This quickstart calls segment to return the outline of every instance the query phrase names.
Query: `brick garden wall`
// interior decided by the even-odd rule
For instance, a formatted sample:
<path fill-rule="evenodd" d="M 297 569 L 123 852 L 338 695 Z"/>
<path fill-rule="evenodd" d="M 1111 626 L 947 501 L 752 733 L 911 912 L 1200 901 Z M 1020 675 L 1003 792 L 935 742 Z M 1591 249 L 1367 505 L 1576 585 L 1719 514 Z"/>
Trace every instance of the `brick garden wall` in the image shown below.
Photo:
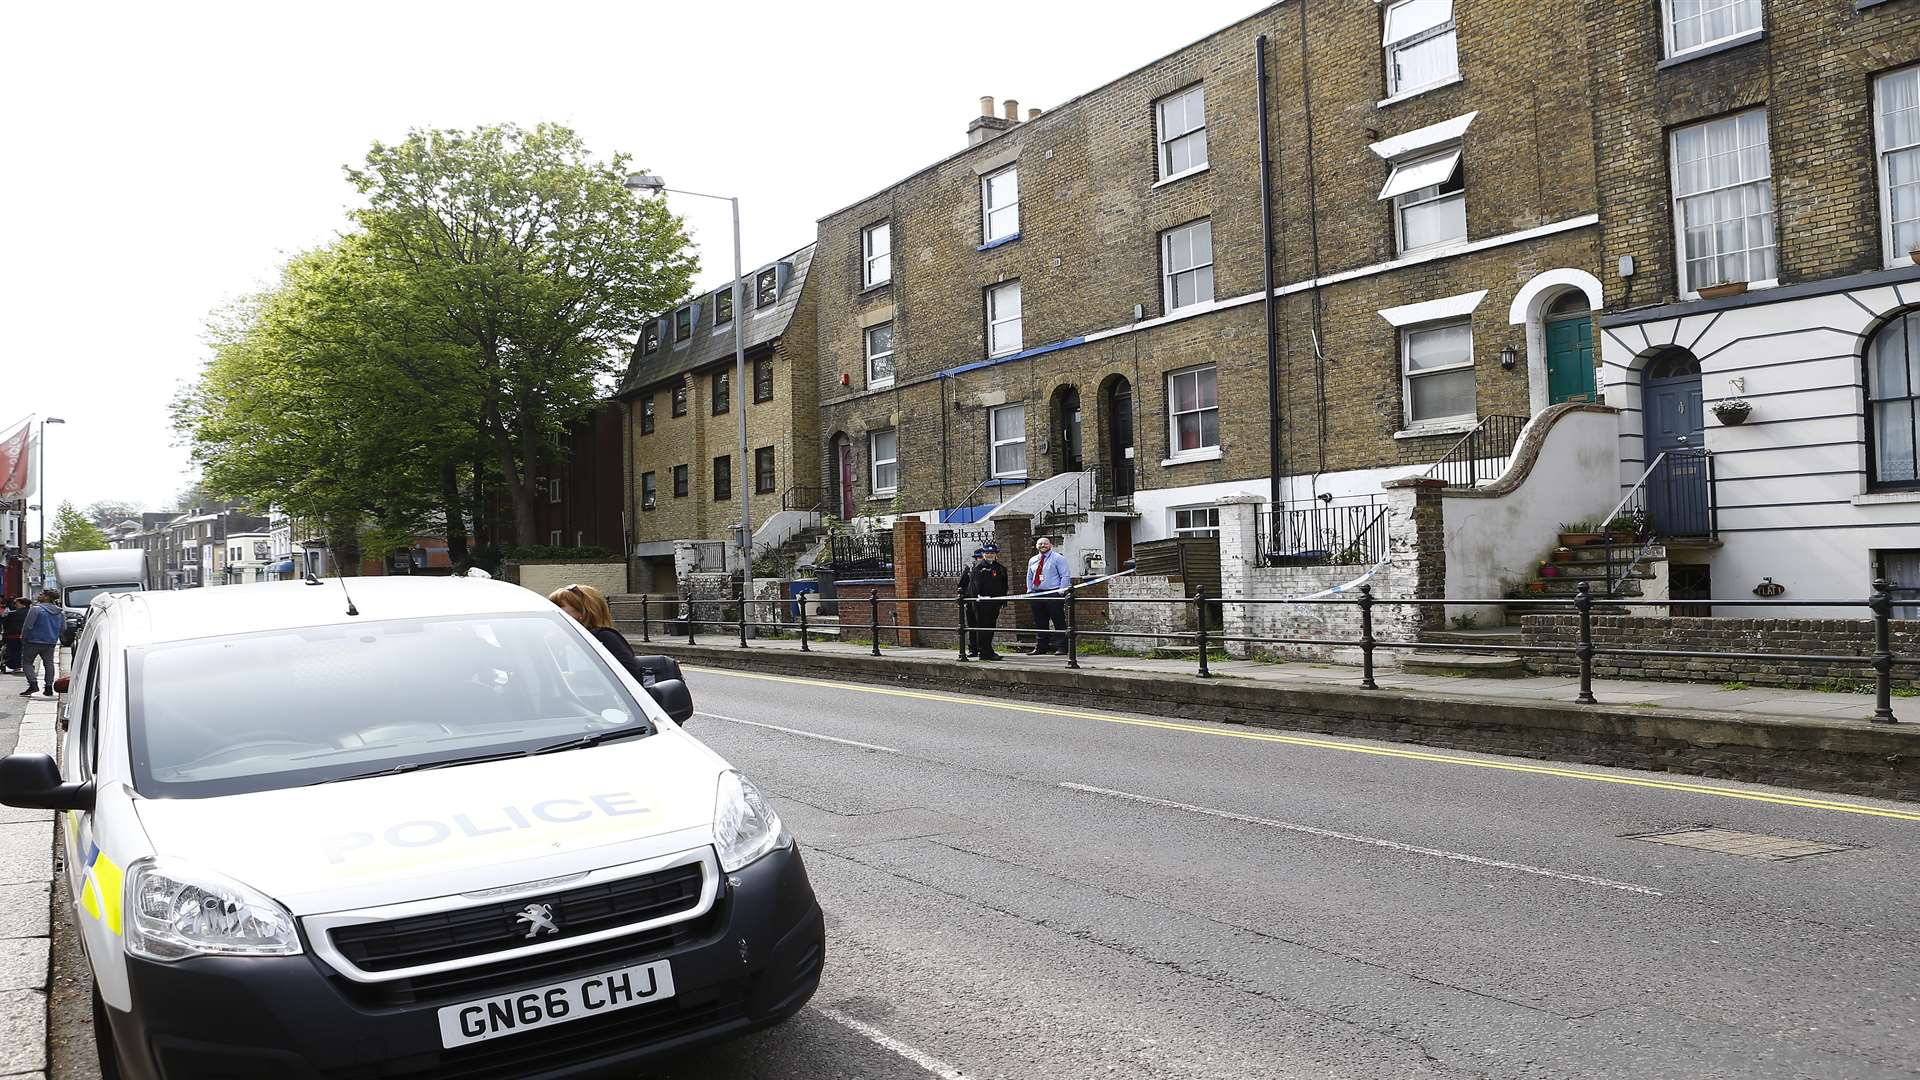
<path fill-rule="evenodd" d="M 1712 682 L 1740 681 L 1759 686 L 1803 688 L 1825 683 L 1871 683 L 1875 675 L 1870 662 L 1874 647 L 1873 622 L 1865 620 L 1783 619 L 1738 619 L 1671 617 L 1595 616 L 1592 623 L 1596 647 L 1857 656 L 1859 661 L 1837 664 L 1776 660 L 1739 660 L 1724 658 L 1671 658 L 1595 655 L 1594 676 Z M 1573 615 L 1530 615 L 1522 618 L 1524 644 L 1561 646 L 1578 644 L 1578 617 Z M 1891 646 L 1896 656 L 1920 657 L 1920 622 L 1894 621 Z M 1528 656 L 1528 667 L 1538 673 L 1578 674 L 1577 657 Z M 1895 667 L 1895 686 L 1920 686 L 1920 668 Z"/>

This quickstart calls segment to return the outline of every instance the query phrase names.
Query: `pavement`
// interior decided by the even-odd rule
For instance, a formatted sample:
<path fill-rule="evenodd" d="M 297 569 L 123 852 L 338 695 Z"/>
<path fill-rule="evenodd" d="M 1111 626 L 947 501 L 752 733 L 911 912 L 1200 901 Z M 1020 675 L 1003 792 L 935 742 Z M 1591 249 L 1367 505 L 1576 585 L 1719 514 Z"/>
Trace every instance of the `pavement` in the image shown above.
<path fill-rule="evenodd" d="M 44 1080 L 47 1074 L 47 1012 L 51 939 L 50 924 L 54 826 L 52 812 L 0 807 L 0 1080 Z M 16 696 L 23 683 L 12 677 L 0 680 L 0 752 L 53 753 L 56 699 L 37 696 L 31 699 Z"/>
<path fill-rule="evenodd" d="M 1728 689 L 1729 684 L 1610 679 L 1595 679 L 1592 686 L 1598 703 L 1657 709 L 1700 710 L 1750 716 L 1870 720 L 1874 709 L 1873 695 L 1762 687 Z M 1383 689 L 1410 690 L 1437 697 L 1572 702 L 1578 695 L 1578 677 L 1557 675 L 1503 678 L 1403 673 L 1392 668 L 1390 653 L 1382 650 L 1375 683 Z M 1215 677 L 1282 683 L 1330 685 L 1358 691 L 1363 677 L 1359 667 L 1332 663 L 1210 659 L 1208 668 Z M 1144 657 L 1082 654 L 1078 659 L 1081 669 L 1195 674 L 1197 659 L 1160 659 Z M 956 649 L 882 645 L 881 655 L 956 660 Z M 1002 666 L 1065 667 L 1065 658 L 1003 652 Z M 871 645 L 813 638 L 811 651 L 871 655 Z M 1891 702 L 1897 722 L 1920 723 L 1920 697 L 1894 697 Z M 628 633 L 636 650 L 672 653 L 672 646 L 688 639 L 654 635 L 651 645 Z M 798 638 L 755 638 L 749 648 L 800 650 Z M 738 646 L 738 635 L 700 634 L 695 643 L 717 647 Z"/>

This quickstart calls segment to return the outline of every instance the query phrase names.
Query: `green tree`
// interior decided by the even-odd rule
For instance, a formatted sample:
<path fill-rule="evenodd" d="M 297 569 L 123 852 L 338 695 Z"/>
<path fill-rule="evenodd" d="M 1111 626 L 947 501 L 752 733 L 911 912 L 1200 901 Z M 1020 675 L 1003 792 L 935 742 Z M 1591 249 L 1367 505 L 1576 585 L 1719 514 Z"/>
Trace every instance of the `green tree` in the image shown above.
<path fill-rule="evenodd" d="M 94 524 L 104 529 L 128 520 L 140 520 L 143 510 L 139 505 L 119 500 L 101 500 L 90 504 L 82 510 L 83 515 Z"/>
<path fill-rule="evenodd" d="M 429 528 L 439 501 L 441 467 L 468 452 L 472 432 L 444 402 L 396 372 L 445 364 L 449 347 L 419 334 L 420 313 L 405 306 L 409 293 L 380 278 L 357 238 L 349 236 L 331 247 L 299 256 L 288 264 L 277 287 L 224 313 L 210 332 L 215 355 L 198 379 L 174 403 L 174 421 L 200 469 L 204 491 L 255 506 L 275 505 L 292 515 L 321 523 L 342 571 L 355 573 L 362 549 L 386 550 Z M 451 510 L 458 521 L 458 487 Z"/>
<path fill-rule="evenodd" d="M 399 144 L 374 144 L 363 167 L 346 170 L 367 203 L 355 216 L 390 303 L 430 318 L 418 328 L 449 348 L 432 358 L 394 356 L 414 387 L 459 413 L 473 431 L 511 498 L 518 544 L 536 543 L 535 484 L 543 449 L 591 406 L 647 314 L 664 309 L 684 296 L 695 267 L 681 222 L 658 200 L 634 198 L 623 186 L 628 158 L 594 159 L 574 131 L 543 123 L 529 130 L 512 125 L 412 132 Z"/>
<path fill-rule="evenodd" d="M 56 510 L 47 543 L 49 551 L 55 553 L 108 549 L 109 545 L 107 536 L 69 501 L 63 501 Z"/>

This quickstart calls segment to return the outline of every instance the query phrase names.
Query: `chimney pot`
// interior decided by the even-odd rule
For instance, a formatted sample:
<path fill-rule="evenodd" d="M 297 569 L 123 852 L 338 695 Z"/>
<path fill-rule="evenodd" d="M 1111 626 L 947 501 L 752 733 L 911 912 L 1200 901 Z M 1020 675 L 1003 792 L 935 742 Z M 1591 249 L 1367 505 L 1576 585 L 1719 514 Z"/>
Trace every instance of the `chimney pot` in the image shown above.
<path fill-rule="evenodd" d="M 1004 101 L 1005 119 L 1015 122 L 1019 122 L 1019 102 L 1015 99 L 1007 99 Z"/>
<path fill-rule="evenodd" d="M 995 99 L 991 96 L 982 96 L 980 99 L 980 115 L 990 117 L 994 115 L 995 111 Z"/>
<path fill-rule="evenodd" d="M 1038 118 L 1042 114 L 1042 110 L 1038 108 L 1029 108 L 1027 112 L 1027 120 L 1031 121 Z"/>

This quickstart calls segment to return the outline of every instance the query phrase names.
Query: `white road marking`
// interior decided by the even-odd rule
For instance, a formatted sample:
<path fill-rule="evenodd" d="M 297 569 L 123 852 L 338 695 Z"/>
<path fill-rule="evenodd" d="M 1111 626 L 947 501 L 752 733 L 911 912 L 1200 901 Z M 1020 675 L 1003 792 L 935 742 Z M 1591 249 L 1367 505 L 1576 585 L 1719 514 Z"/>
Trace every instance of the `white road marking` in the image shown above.
<path fill-rule="evenodd" d="M 915 1048 L 893 1038 L 882 1031 L 831 1007 L 815 1005 L 816 1010 L 824 1016 L 854 1031 L 879 1046 L 898 1055 L 943 1080 L 967 1080 L 964 1074 L 951 1066 Z"/>
<path fill-rule="evenodd" d="M 1360 835 L 1344 833 L 1300 824 L 1261 818 L 1122 791 L 1073 783 L 1060 783 L 1062 788 L 1276 829 L 1373 846 L 1401 852 L 1467 863 L 1486 867 L 1513 870 L 1544 877 L 1604 887 L 1654 897 L 1663 897 L 1663 893 L 1643 886 L 1455 852 Z"/>
<path fill-rule="evenodd" d="M 714 713 L 699 711 L 695 715 L 717 720 L 776 731 L 787 734 L 840 744 L 873 751 L 894 754 L 900 753 L 898 749 L 777 725 L 752 721 Z"/>

